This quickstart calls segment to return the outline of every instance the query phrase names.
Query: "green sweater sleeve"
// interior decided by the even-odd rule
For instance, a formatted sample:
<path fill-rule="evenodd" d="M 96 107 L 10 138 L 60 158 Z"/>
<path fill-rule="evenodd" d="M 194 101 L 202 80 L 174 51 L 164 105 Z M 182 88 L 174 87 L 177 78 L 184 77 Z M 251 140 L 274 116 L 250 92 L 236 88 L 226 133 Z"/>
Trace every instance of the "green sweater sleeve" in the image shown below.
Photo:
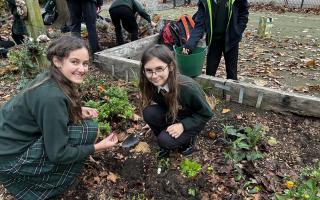
<path fill-rule="evenodd" d="M 191 86 L 187 85 L 186 86 L 182 86 L 181 89 L 180 96 L 181 94 L 180 100 L 184 107 L 193 111 L 192 115 L 181 120 L 181 124 L 182 123 L 185 130 L 189 130 L 198 126 L 203 125 L 208 121 L 209 121 L 213 114 L 211 107 L 210 107 L 205 98 L 204 92 L 203 92 L 201 88 L 196 85 Z"/>
<path fill-rule="evenodd" d="M 85 145 L 71 146 L 68 142 L 68 124 L 69 120 L 68 109 L 68 100 L 57 86 L 40 86 L 35 92 L 31 92 L 28 100 L 31 102 L 31 112 L 35 117 L 36 121 L 39 126 L 44 138 L 45 150 L 47 154 L 50 161 L 57 163 L 62 163 L 64 164 L 71 163 L 85 159 L 88 155 L 94 152 L 94 148 L 93 145 Z"/>
<path fill-rule="evenodd" d="M 151 19 L 150 15 L 146 12 L 144 8 L 138 1 L 134 0 L 132 0 L 133 2 L 134 11 L 135 9 L 139 14 L 141 16 L 145 19 L 150 23 L 151 23 Z"/>

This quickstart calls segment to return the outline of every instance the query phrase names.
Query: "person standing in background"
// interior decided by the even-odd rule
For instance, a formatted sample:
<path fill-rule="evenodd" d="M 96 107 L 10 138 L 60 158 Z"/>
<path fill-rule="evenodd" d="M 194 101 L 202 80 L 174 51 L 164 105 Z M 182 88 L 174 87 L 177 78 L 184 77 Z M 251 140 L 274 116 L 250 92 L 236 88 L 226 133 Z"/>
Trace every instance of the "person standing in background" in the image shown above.
<path fill-rule="evenodd" d="M 184 45 L 183 52 L 185 54 L 191 53 L 205 32 L 207 33 L 206 38 L 208 46 L 208 50 L 206 72 L 207 75 L 215 76 L 223 53 L 225 59 L 227 79 L 232 79 L 237 80 L 237 68 L 239 45 L 242 35 L 247 25 L 249 12 L 248 11 L 248 4 L 247 0 L 199 0 L 198 5 L 198 10 L 195 15 L 195 27 L 191 32 L 188 42 Z"/>
<path fill-rule="evenodd" d="M 114 0 L 109 9 L 110 16 L 112 20 L 113 25 L 115 26 L 116 38 L 116 44 L 119 45 L 124 44 L 124 42 L 122 34 L 122 30 L 121 23 L 123 27 L 123 28 L 131 34 L 131 41 L 137 40 L 138 38 L 138 25 L 136 21 L 136 17 L 135 16 L 136 12 L 150 23 L 152 27 L 156 27 L 156 23 L 152 22 L 150 16 L 145 10 L 143 6 L 136 0 Z"/>
<path fill-rule="evenodd" d="M 22 44 L 24 40 L 24 38 L 27 34 L 27 30 L 24 22 L 22 18 L 19 14 L 17 10 L 16 1 L 14 0 L 6 0 L 10 11 L 13 16 L 14 19 L 11 30 L 11 35 L 16 44 Z"/>
<path fill-rule="evenodd" d="M 88 33 L 88 37 L 91 50 L 92 54 L 101 50 L 98 40 L 98 35 L 96 30 L 96 26 L 97 12 L 99 12 L 103 3 L 103 0 L 67 0 L 68 7 L 70 14 L 70 19 L 71 23 L 70 27 L 71 31 L 71 34 L 77 37 L 80 37 L 81 29 L 81 23 L 83 19 L 85 23 L 87 28 Z"/>

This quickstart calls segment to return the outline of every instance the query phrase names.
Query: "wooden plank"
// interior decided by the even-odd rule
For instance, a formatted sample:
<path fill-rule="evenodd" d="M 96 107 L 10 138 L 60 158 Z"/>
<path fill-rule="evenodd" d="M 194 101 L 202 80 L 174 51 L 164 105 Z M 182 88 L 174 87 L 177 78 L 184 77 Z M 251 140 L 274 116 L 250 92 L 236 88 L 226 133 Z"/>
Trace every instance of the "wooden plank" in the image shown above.
<path fill-rule="evenodd" d="M 219 86 L 224 86 L 225 80 L 225 79 L 214 77 L 206 75 L 201 75 L 195 78 L 195 79 L 201 86 L 204 91 L 209 95 L 213 95 L 218 98 L 225 98 L 225 93 L 223 88 Z"/>
<path fill-rule="evenodd" d="M 111 75 L 116 78 L 122 79 L 127 81 L 131 81 L 137 79 L 139 75 L 140 66 L 140 62 L 138 61 L 128 59 L 114 56 L 106 56 L 108 57 L 103 57 L 99 58 L 99 60 L 95 62 L 98 66 L 100 68 L 104 71 L 109 73 Z"/>
<path fill-rule="evenodd" d="M 139 56 L 137 55 L 141 55 L 144 50 L 150 46 L 157 43 L 159 35 L 160 34 L 155 34 L 150 36 L 131 42 L 118 46 L 99 52 L 95 53 L 95 59 L 99 59 L 98 55 L 106 56 L 110 55 L 114 55 L 119 57 L 128 58 L 133 58 Z"/>
<path fill-rule="evenodd" d="M 227 80 L 225 84 L 226 85 L 230 86 L 231 90 L 226 92 L 228 94 L 231 96 L 231 101 L 239 102 L 239 98 L 240 90 L 243 89 L 243 104 L 260 108 L 266 110 L 271 110 L 277 112 L 284 113 L 288 112 L 306 116 L 320 117 L 320 98 L 294 93 L 290 93 L 282 91 L 254 85 L 230 80 Z"/>

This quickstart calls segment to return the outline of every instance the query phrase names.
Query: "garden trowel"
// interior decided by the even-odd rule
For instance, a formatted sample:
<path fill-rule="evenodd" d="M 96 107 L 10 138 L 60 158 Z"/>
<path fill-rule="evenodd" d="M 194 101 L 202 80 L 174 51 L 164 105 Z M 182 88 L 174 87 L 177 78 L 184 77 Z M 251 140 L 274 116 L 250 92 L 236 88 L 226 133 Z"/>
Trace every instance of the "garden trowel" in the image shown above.
<path fill-rule="evenodd" d="M 121 146 L 125 148 L 129 148 L 134 146 L 139 143 L 139 138 L 138 134 L 135 134 L 134 133 L 130 134 L 122 143 Z"/>

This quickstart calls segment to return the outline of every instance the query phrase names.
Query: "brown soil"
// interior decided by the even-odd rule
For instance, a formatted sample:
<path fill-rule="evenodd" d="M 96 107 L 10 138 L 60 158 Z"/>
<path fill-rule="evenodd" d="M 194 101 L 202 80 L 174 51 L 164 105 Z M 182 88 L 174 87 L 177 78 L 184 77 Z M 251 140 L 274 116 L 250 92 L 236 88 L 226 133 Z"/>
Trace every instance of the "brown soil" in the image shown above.
<path fill-rule="evenodd" d="M 320 159 L 320 119 L 303 117 L 289 114 L 279 114 L 260 110 L 234 103 L 222 101 L 215 107 L 215 114 L 198 138 L 195 152 L 186 157 L 201 164 L 203 170 L 195 177 L 190 179 L 182 175 L 179 168 L 181 160 L 186 159 L 176 152 L 172 153 L 170 157 L 170 165 L 161 168 L 161 173 L 157 174 L 160 161 L 156 158 L 156 154 L 159 149 L 153 134 L 142 135 L 140 139 L 149 144 L 151 152 L 141 154 L 132 152 L 119 146 L 109 151 L 93 155 L 87 163 L 77 186 L 55 200 L 70 199 L 165 199 L 235 199 L 256 198 L 259 194 L 259 199 L 271 199 L 275 193 L 283 190 L 283 184 L 285 176 L 296 178 L 304 167 L 317 163 Z M 235 181 L 236 173 L 231 164 L 224 157 L 227 148 L 221 139 L 223 125 L 232 125 L 238 128 L 242 126 L 253 126 L 257 123 L 263 124 L 267 129 L 265 140 L 272 136 L 278 141 L 277 145 L 272 147 L 263 142 L 259 147 L 266 155 L 258 161 L 245 161 L 241 162 L 244 178 L 239 181 Z M 258 194 L 249 194 L 249 188 L 243 188 L 244 183 L 253 179 L 263 188 Z M 135 133 L 142 133 L 141 127 L 145 124 L 141 121 L 129 123 L 126 128 L 135 127 Z M 95 75 L 101 80 L 112 80 L 96 70 Z M 131 98 L 138 102 L 136 90 L 131 88 Z M 5 199 L 11 199 L 10 194 L 4 194 L 4 189 L 0 187 L 0 194 L 4 195 Z M 187 193 L 190 188 L 196 189 L 196 195 L 192 196 Z M 114 180 L 109 177 L 111 172 L 119 179 Z M 230 112 L 222 114 L 223 108 L 229 108 Z M 123 80 L 112 83 L 124 86 Z M 212 166 L 213 170 L 208 169 Z"/>

